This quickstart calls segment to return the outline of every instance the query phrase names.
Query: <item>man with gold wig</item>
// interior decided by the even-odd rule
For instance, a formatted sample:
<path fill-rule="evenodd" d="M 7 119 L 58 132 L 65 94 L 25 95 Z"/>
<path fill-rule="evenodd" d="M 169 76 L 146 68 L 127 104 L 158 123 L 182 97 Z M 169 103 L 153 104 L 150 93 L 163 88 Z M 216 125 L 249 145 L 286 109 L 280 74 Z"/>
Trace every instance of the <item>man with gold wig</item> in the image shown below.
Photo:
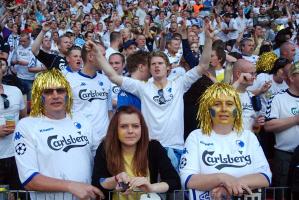
<path fill-rule="evenodd" d="M 271 172 L 263 151 L 255 135 L 250 130 L 243 130 L 242 125 L 242 110 L 239 96 L 233 87 L 225 83 L 216 83 L 209 87 L 202 96 L 198 114 L 200 122 L 200 128 L 191 132 L 185 143 L 184 153 L 181 159 L 180 166 L 180 174 L 182 183 L 186 189 L 192 190 L 189 194 L 191 199 L 221 199 L 224 197 L 229 200 L 231 196 L 238 196 L 247 193 L 251 194 L 252 189 L 269 186 L 271 179 Z"/>
<path fill-rule="evenodd" d="M 33 85 L 32 92 L 32 109 L 29 117 L 22 119 L 17 125 L 14 138 L 15 154 L 20 179 L 24 187 L 29 190 L 42 191 L 48 193 L 37 193 L 31 194 L 40 199 L 72 199 L 73 197 L 81 199 L 94 199 L 98 196 L 103 197 L 100 190 L 90 185 L 91 180 L 92 160 L 93 145 L 92 132 L 92 128 L 88 121 L 81 116 L 76 116 L 71 114 L 72 101 L 72 94 L 69 84 L 62 74 L 56 69 L 52 69 L 41 73 L 36 79 Z"/>

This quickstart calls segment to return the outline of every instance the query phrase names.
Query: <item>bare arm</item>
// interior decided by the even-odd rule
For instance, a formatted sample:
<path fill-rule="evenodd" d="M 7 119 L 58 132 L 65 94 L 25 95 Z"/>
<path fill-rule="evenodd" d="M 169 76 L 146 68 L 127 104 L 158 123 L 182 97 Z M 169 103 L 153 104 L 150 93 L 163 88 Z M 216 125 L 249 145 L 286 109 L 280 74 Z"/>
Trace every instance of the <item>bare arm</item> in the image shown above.
<path fill-rule="evenodd" d="M 34 43 L 32 45 L 32 51 L 35 56 L 37 56 L 39 52 L 42 41 L 46 33 L 50 28 L 50 24 L 49 22 L 45 22 L 43 25 L 42 29 L 34 41 Z"/>
<path fill-rule="evenodd" d="M 243 176 L 239 178 L 238 179 L 250 188 L 253 189 L 261 188 L 264 187 L 268 187 L 269 185 L 269 183 L 267 179 L 262 174 L 256 173 L 258 174 L 251 174 L 244 176 Z"/>
<path fill-rule="evenodd" d="M 278 133 L 290 128 L 299 124 L 299 116 L 297 115 L 295 116 L 282 119 L 273 119 L 271 120 L 266 122 L 264 126 L 265 130 L 271 132 Z"/>
<path fill-rule="evenodd" d="M 201 73 L 202 68 L 202 66 L 204 70 L 208 70 L 210 61 L 212 49 L 212 39 L 214 36 L 213 32 L 211 31 L 210 22 L 208 21 L 209 22 L 205 22 L 205 40 L 203 52 L 199 62 L 199 65 L 197 66 L 200 73 Z"/>
<path fill-rule="evenodd" d="M 53 192 L 68 192 L 81 199 L 86 199 L 90 198 L 94 199 L 98 196 L 103 197 L 103 193 L 97 188 L 91 185 L 86 184 L 73 181 L 62 180 L 45 176 L 41 174 L 38 174 L 24 187 L 28 190 L 44 191 Z"/>
<path fill-rule="evenodd" d="M 246 191 L 250 194 L 252 193 L 251 189 L 248 186 L 246 180 L 247 180 L 250 184 L 251 182 L 246 179 L 246 177 L 244 178 L 245 180 L 236 178 L 230 175 L 223 173 L 217 173 L 213 174 L 200 174 L 192 175 L 189 182 L 188 183 L 188 188 L 193 189 L 197 189 L 203 191 L 209 191 L 217 187 L 221 186 L 225 187 L 229 194 L 232 195 L 241 195 Z"/>
<path fill-rule="evenodd" d="M 220 185 L 221 185 L 221 180 L 219 172 L 214 174 L 198 174 L 192 175 L 192 176 L 189 181 L 187 185 L 188 188 L 191 189 L 199 189 L 203 191 L 207 191 L 212 189 Z M 203 181 L 204 180 L 206 181 Z"/>
<path fill-rule="evenodd" d="M 93 42 L 91 41 L 87 41 L 85 45 L 86 45 L 87 51 L 94 53 L 94 56 L 97 61 L 97 62 L 99 65 L 99 69 L 103 70 L 103 71 L 105 74 L 111 81 L 119 86 L 121 86 L 123 81 L 123 77 L 117 74 L 117 73 L 111 66 L 107 61 L 105 57 L 103 56 L 101 51 L 99 47 Z"/>

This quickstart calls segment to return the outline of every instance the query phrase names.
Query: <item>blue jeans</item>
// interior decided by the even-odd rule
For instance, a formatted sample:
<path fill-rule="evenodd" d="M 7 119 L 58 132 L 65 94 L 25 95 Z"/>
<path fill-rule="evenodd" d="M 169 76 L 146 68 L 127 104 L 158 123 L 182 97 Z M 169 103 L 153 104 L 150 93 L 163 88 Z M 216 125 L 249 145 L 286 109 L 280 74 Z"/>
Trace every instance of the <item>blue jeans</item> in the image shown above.
<path fill-rule="evenodd" d="M 170 159 L 173 166 L 179 174 L 179 167 L 181 155 L 183 154 L 183 150 L 171 148 L 169 147 L 164 147 L 166 151 L 169 158 Z"/>
<path fill-rule="evenodd" d="M 33 80 L 27 80 L 18 78 L 18 79 L 20 83 L 21 88 L 20 88 L 23 94 L 26 94 L 27 98 L 27 101 L 30 101 L 31 99 L 31 92 L 33 84 Z"/>

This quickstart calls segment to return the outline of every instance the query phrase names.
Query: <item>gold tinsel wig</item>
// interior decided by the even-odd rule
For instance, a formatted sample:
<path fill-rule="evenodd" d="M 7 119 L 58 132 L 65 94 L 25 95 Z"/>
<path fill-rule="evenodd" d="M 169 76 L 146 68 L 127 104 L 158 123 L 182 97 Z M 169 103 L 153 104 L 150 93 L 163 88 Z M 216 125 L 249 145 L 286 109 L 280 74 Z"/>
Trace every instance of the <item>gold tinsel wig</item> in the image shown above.
<path fill-rule="evenodd" d="M 67 92 L 66 105 L 66 112 L 67 114 L 71 114 L 71 110 L 73 102 L 71 89 L 69 83 L 59 70 L 58 70 L 54 68 L 53 69 L 42 72 L 37 76 L 33 84 L 32 91 L 31 109 L 30 116 L 36 117 L 44 115 L 44 107 L 42 101 L 42 93 L 44 89 L 55 88 L 66 88 Z"/>
<path fill-rule="evenodd" d="M 262 54 L 259 58 L 256 64 L 256 71 L 259 72 L 268 72 L 266 73 L 270 72 L 274 65 L 274 64 L 278 57 L 277 56 L 274 52 L 266 52 Z"/>
<path fill-rule="evenodd" d="M 230 85 L 226 83 L 224 83 L 218 82 L 220 83 L 215 83 L 208 88 L 202 95 L 200 99 L 199 105 L 199 109 L 197 114 L 197 118 L 200 122 L 199 121 L 199 126 L 202 130 L 203 134 L 210 135 L 212 131 L 212 121 L 209 109 L 214 105 L 216 99 L 220 97 L 223 93 L 223 95 L 233 97 L 236 105 L 237 113 L 233 127 L 234 131 L 238 132 L 239 133 L 243 130 L 242 125 L 242 109 L 240 101 L 239 95 L 235 89 Z"/>

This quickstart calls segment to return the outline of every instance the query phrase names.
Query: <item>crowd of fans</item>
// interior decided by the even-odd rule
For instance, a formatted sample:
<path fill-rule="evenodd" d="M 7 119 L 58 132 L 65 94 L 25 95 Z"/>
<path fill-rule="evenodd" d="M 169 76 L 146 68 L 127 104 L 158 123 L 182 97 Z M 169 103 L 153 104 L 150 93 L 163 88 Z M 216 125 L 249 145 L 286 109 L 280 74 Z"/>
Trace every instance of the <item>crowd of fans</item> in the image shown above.
<path fill-rule="evenodd" d="M 0 48 L 0 185 L 7 184 L 14 189 L 28 188 L 33 190 L 69 192 L 80 198 L 92 198 L 96 195 L 103 197 L 98 188 L 103 191 L 122 188 L 116 183 L 125 182 L 146 192 L 165 192 L 181 188 L 178 174 L 181 174 L 182 189 L 194 189 L 207 192 L 192 194 L 200 199 L 218 198 L 219 194 L 240 195 L 246 190 L 269 185 L 280 187 L 290 187 L 296 196 L 299 191 L 299 28 L 299 3 L 295 0 L 151 0 L 18 0 L 12 1 L 0 0 L 0 21 L 1 25 Z M 210 122 L 214 132 L 223 130 L 215 125 L 216 121 L 202 119 L 207 117 L 199 107 L 203 106 L 212 118 L 217 115 L 212 109 L 214 105 L 203 104 L 207 89 L 219 83 L 226 83 L 233 87 L 240 99 L 241 119 L 243 134 L 255 134 L 259 142 L 248 136 L 245 140 L 255 144 L 256 151 L 261 154 L 258 160 L 252 150 L 242 151 L 239 156 L 225 158 L 218 152 L 234 151 L 220 148 L 224 144 L 219 144 L 215 147 L 205 139 L 207 132 L 201 128 Z M 42 144 L 43 137 L 29 135 L 44 134 L 52 129 L 53 122 L 43 121 L 39 118 L 19 120 L 30 114 L 31 118 L 44 116 L 56 120 L 58 111 L 47 107 L 53 94 L 63 95 L 66 106 L 61 115 L 81 115 L 82 124 L 91 123 L 92 135 L 87 128 L 82 129 L 82 137 L 69 135 L 50 137 Z M 90 146 L 91 159 L 83 156 L 90 163 L 89 167 L 84 166 L 87 178 L 71 178 L 61 168 L 52 175 L 46 164 L 41 164 L 46 158 L 49 165 L 56 165 L 54 161 L 63 162 L 64 157 L 47 156 L 53 151 L 72 151 L 73 146 L 82 146 L 81 142 Z M 190 162 L 203 162 L 205 166 L 212 166 L 220 171 L 225 166 L 231 171 L 254 163 L 256 172 L 264 175 L 252 178 L 261 182 L 245 182 L 252 179 L 234 180 L 230 177 L 221 178 L 226 181 L 218 183 L 215 177 L 198 177 L 212 182 L 201 182 L 188 174 L 206 172 L 198 163 L 195 171 L 185 170 L 190 166 Z M 134 147 L 138 150 L 134 158 L 127 153 L 132 150 L 122 139 L 121 133 L 130 128 L 122 127 L 123 115 L 134 121 L 141 126 L 141 136 Z M 61 184 L 52 180 L 45 179 L 46 175 L 58 179 L 82 182 L 87 185 L 70 184 L 74 189 L 51 188 L 50 184 Z M 57 122 L 55 130 L 64 125 L 62 133 L 73 129 L 67 124 Z M 194 148 L 194 140 L 205 145 L 206 151 Z M 188 149 L 203 155 L 188 155 Z M 269 163 L 273 177 L 264 159 L 263 151 Z M 139 178 L 128 177 L 150 176 L 150 181 Z M 239 140 L 237 150 L 244 146 L 244 141 Z M 210 102 L 221 97 L 216 92 Z M 76 121 L 72 121 L 79 130 L 82 126 Z M 46 75 L 52 71 L 64 75 Z M 37 82 L 39 74 L 47 74 Z M 228 99 L 234 95 L 223 92 Z M 235 130 L 236 120 L 229 128 Z M 47 146 L 50 150 L 39 150 L 39 146 L 43 149 Z M 219 85 L 225 91 L 228 86 Z M 223 139 L 229 146 L 229 138 Z M 205 160 L 205 151 L 210 157 Z M 238 118 L 236 113 L 229 117 Z M 52 106 L 61 103 L 57 100 Z M 237 107 L 238 99 L 233 102 Z M 143 149 L 149 149 L 149 155 Z M 147 155 L 149 159 L 141 161 Z M 59 77 L 57 84 L 54 77 Z M 91 176 L 93 163 L 95 167 Z M 263 150 L 258 149 L 259 143 Z M 49 185 L 42 184 L 49 181 Z M 127 147 L 119 149 L 122 145 Z"/>

